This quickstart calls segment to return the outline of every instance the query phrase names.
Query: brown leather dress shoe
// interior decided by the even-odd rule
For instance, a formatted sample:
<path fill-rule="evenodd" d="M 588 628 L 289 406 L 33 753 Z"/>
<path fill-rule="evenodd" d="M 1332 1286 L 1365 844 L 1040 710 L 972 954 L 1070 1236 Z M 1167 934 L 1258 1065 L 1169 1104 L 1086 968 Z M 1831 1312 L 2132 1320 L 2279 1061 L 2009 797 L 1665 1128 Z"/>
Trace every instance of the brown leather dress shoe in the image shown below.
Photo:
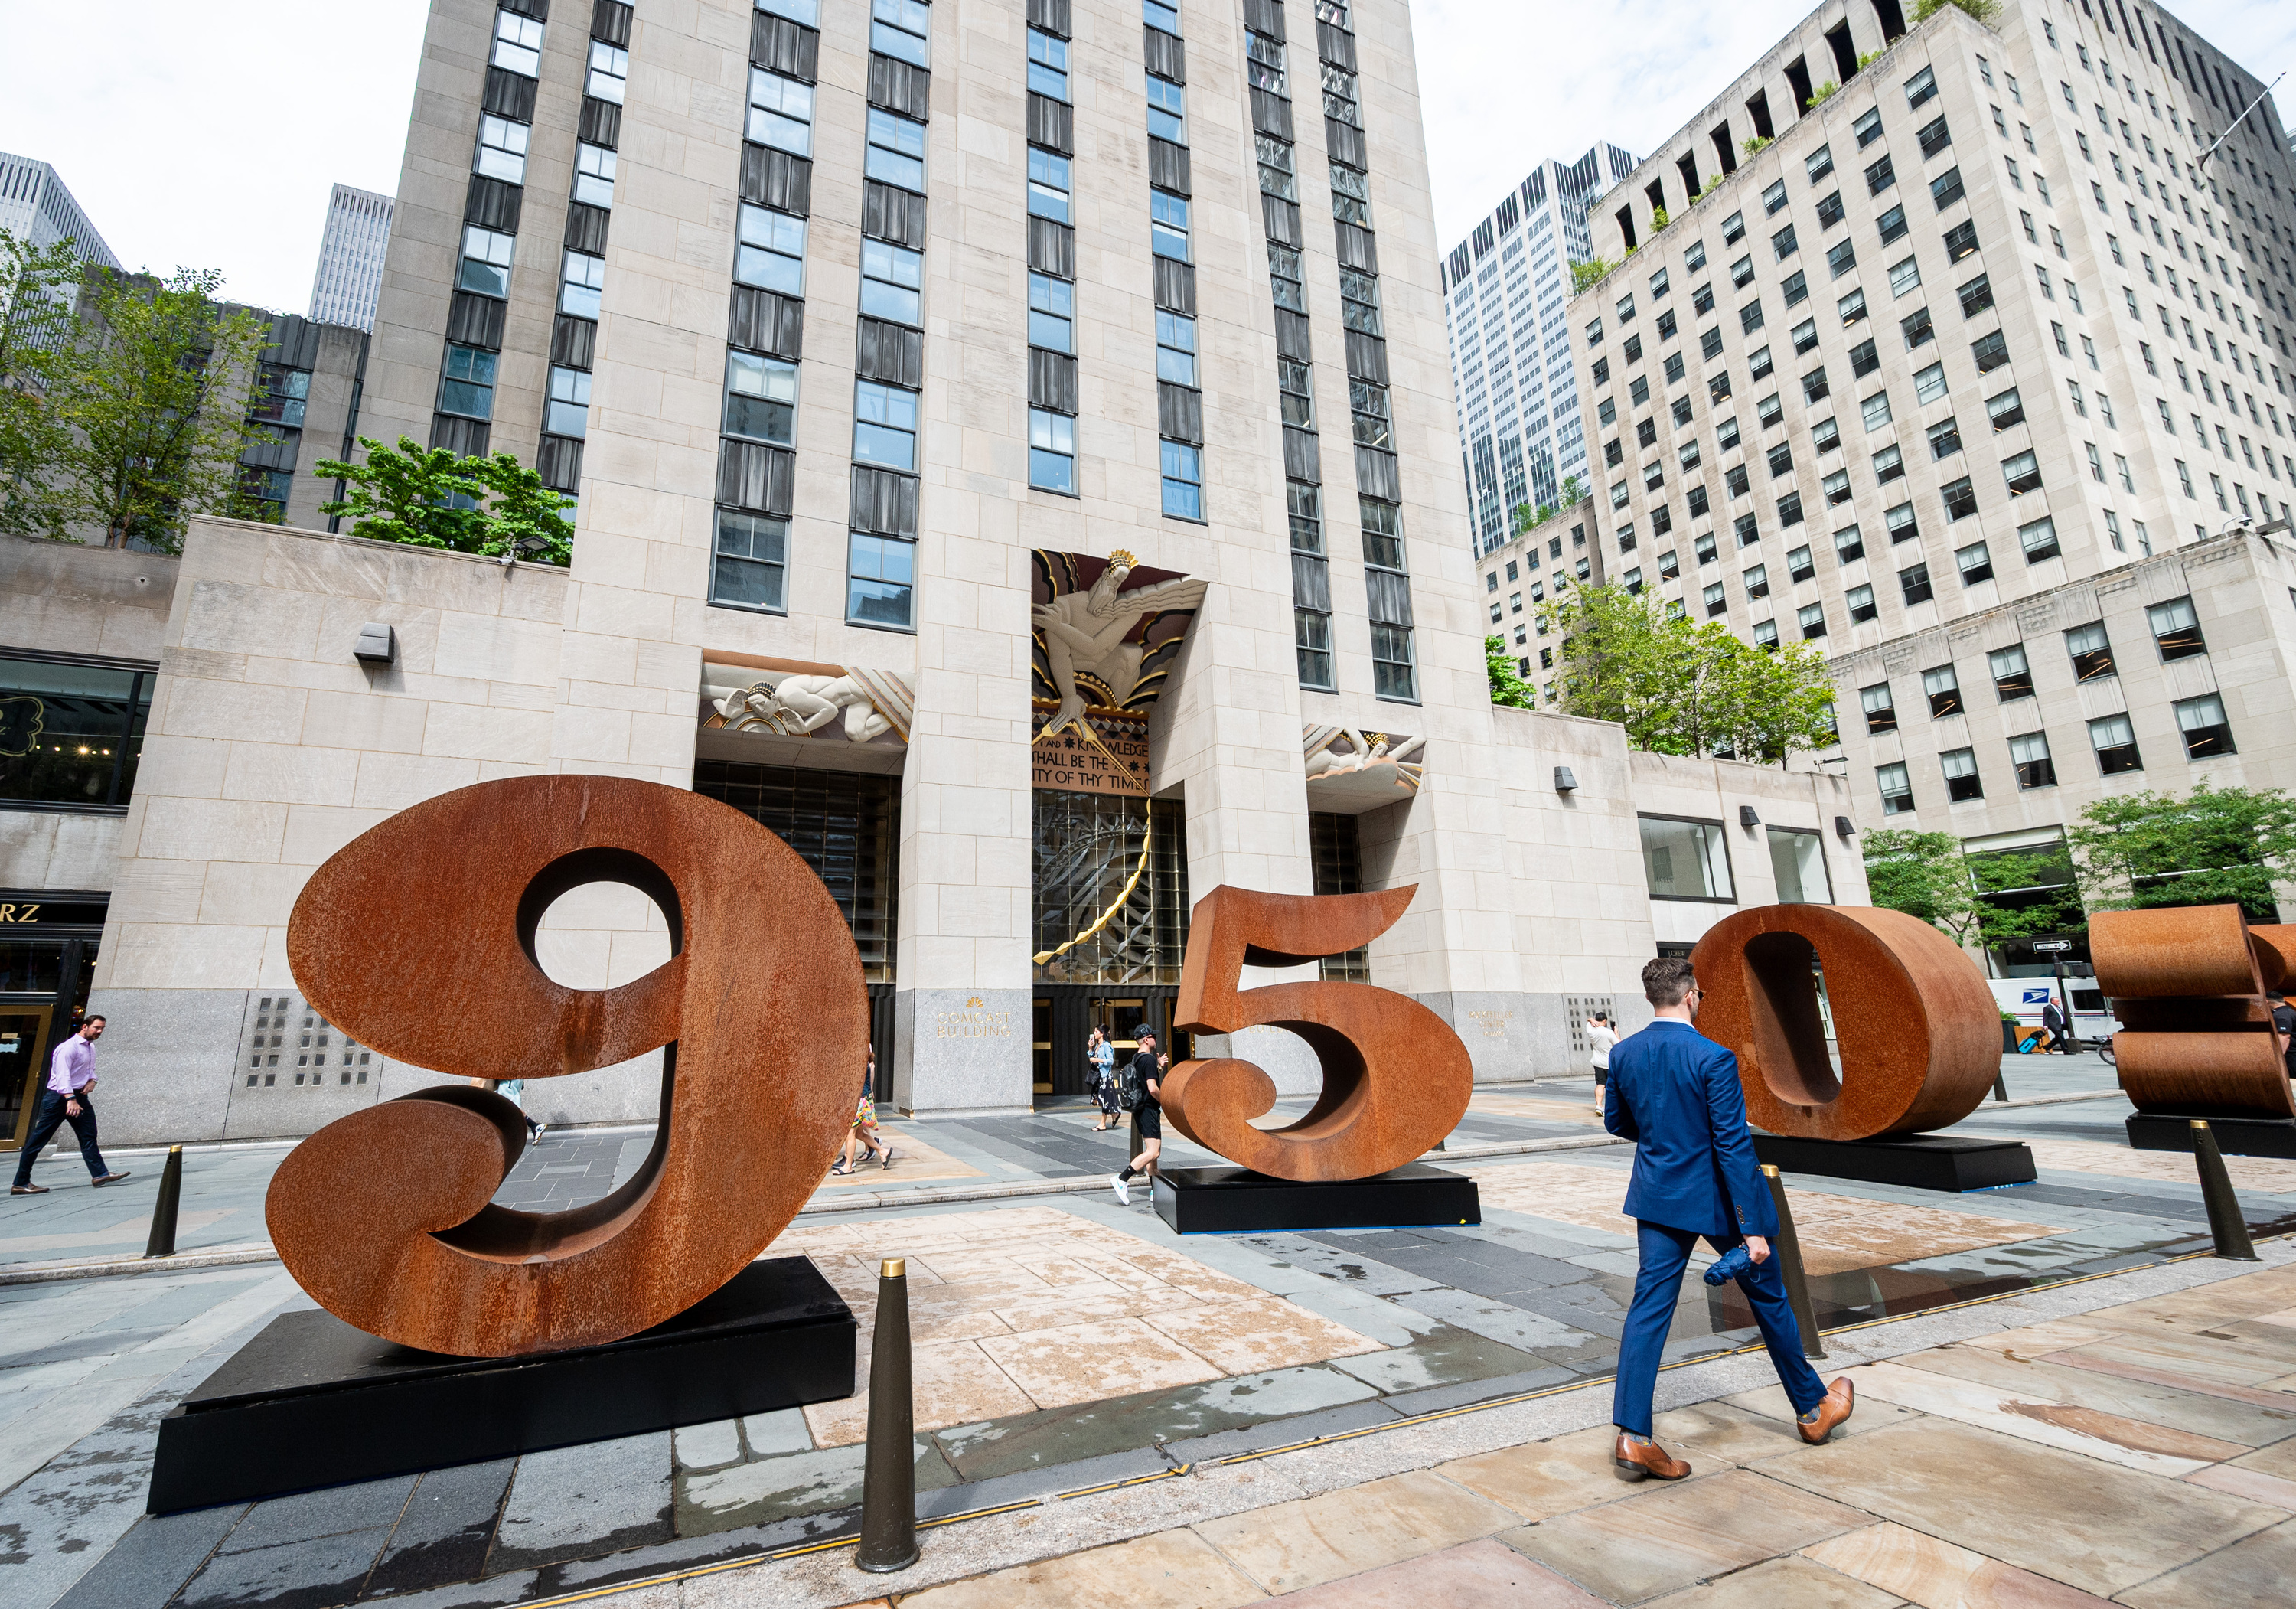
<path fill-rule="evenodd" d="M 1614 1451 L 1615 1472 L 1621 1480 L 1636 1482 L 1652 1476 L 1666 1481 L 1680 1480 L 1693 1473 L 1689 1464 L 1672 1458 L 1655 1441 L 1636 1444 L 1623 1432 L 1617 1438 Z"/>
<path fill-rule="evenodd" d="M 1844 1375 L 1833 1381 L 1817 1408 L 1816 1420 L 1808 1422 L 1797 1420 L 1797 1427 L 1803 1440 L 1812 1445 L 1826 1442 L 1834 1429 L 1851 1416 L 1854 1408 L 1854 1384 Z"/>
<path fill-rule="evenodd" d="M 34 1185 L 12 1186 L 11 1194 L 24 1195 L 49 1193 L 51 1187 Z"/>
<path fill-rule="evenodd" d="M 91 1187 L 100 1187 L 118 1184 L 132 1176 L 129 1171 L 113 1171 L 100 1178 L 91 1178 Z"/>

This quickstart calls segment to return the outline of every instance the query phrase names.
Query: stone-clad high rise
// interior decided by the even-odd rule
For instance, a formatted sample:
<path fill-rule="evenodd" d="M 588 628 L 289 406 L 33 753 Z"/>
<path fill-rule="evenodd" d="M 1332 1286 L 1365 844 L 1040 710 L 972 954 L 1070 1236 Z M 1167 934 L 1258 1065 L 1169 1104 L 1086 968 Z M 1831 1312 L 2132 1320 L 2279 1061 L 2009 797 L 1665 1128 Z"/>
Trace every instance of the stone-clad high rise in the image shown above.
<path fill-rule="evenodd" d="M 1596 209 L 1595 251 L 1615 267 L 1570 307 L 1607 577 L 1762 642 L 1812 641 L 1830 655 L 1839 691 L 1840 754 L 1863 825 L 1951 832 L 1974 854 L 2013 851 L 2054 866 L 2014 900 L 2053 898 L 2071 878 L 2064 833 L 2090 802 L 2141 789 L 2296 784 L 2288 708 L 2296 690 L 2296 168 L 2264 84 L 2150 0 L 2004 0 L 1989 27 L 1951 5 L 1910 28 L 1893 0 L 1855 0 L 1815 11 L 1632 172 Z M 1996 959 L 2014 968 L 2086 956 L 2078 934 L 2011 944 Z"/>

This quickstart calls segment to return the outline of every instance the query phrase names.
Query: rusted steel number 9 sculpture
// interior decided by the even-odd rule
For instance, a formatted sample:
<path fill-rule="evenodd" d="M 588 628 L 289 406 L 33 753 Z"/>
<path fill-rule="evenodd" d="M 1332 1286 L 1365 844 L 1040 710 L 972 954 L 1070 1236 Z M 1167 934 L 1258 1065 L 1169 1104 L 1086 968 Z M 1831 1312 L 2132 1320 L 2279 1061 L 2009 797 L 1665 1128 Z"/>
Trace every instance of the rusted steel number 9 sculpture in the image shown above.
<path fill-rule="evenodd" d="M 1699 1030 L 1736 1053 L 1750 1121 L 1772 1134 L 1832 1141 L 1852 1141 L 1948 1128 L 1974 1111 L 1998 1074 L 1998 1013 L 1977 966 L 1939 930 L 1914 917 L 1883 908 L 1789 904 L 1736 912 L 1708 931 L 1691 957 L 1703 995 Z M 1838 1077 L 1828 1056 L 1812 961 L 1822 966 L 1827 999 L 1836 1025 L 1841 1071 Z"/>
<path fill-rule="evenodd" d="M 1290 967 L 1357 948 L 1394 924 L 1410 903 L 1416 885 L 1369 893 L 1332 896 L 1278 895 L 1222 885 L 1195 905 L 1174 1020 L 1184 1030 L 1227 1034 L 1261 1024 L 1286 1029 L 1309 1043 L 1324 1071 L 1321 1096 L 1305 1116 L 1284 1129 L 1263 1131 L 1249 1121 L 1273 1109 L 1276 1091 L 1266 1071 L 1248 1060 L 1220 1058 L 1177 1063 L 1160 1083 L 1164 1112 L 1186 1137 L 1259 1173 L 1293 1181 L 1336 1181 L 1371 1178 L 1413 1162 L 1449 1133 L 1467 1109 L 1473 1080 L 1467 1051 L 1452 1029 L 1430 1009 L 1406 997 L 1369 985 L 1341 981 L 1293 981 L 1238 992 L 1242 966 Z"/>
<path fill-rule="evenodd" d="M 365 833 L 317 869 L 295 905 L 286 937 L 291 969 L 314 1009 L 348 1036 L 410 1065 L 471 1078 L 543 1080 L 595 1070 L 666 1047 L 657 1138 L 636 1175 L 604 1198 L 573 1211 L 537 1214 L 490 1204 L 526 1142 L 521 1113 L 507 1098 L 466 1084 L 422 1089 L 329 1123 L 291 1153 L 270 1185 L 266 1218 L 285 1267 L 320 1305 L 358 1328 L 411 1347 L 458 1356 L 510 1356 L 610 1342 L 663 1323 L 719 1288 L 753 1260 L 795 1216 L 849 1121 L 869 1035 L 865 984 L 846 922 L 816 874 L 766 828 L 726 806 L 683 790 L 633 780 L 564 775 L 487 782 L 418 804 Z M 555 984 L 535 960 L 535 932 L 560 893 L 599 881 L 631 885 L 651 895 L 668 919 L 673 958 L 638 981 L 594 992 Z"/>

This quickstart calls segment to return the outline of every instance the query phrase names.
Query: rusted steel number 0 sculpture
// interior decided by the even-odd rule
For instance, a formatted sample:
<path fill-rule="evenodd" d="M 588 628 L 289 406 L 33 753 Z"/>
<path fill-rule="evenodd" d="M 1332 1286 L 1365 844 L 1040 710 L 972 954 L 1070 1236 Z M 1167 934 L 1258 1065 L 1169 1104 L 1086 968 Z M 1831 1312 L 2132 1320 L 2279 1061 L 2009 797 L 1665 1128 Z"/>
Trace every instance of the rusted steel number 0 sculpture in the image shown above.
<path fill-rule="evenodd" d="M 1238 991 L 1242 966 L 1289 967 L 1355 949 L 1393 925 L 1408 906 L 1417 885 L 1369 893 L 1331 896 L 1278 895 L 1222 885 L 1194 906 L 1175 1022 L 1188 1032 L 1231 1033 L 1259 1024 L 1284 1028 L 1309 1043 L 1323 1067 L 1324 1088 L 1308 1113 L 1285 1129 L 1263 1131 L 1249 1121 L 1273 1109 L 1276 1088 L 1265 1071 L 1248 1060 L 1220 1058 L 1179 1063 L 1160 1083 L 1164 1112 L 1185 1137 L 1259 1173 L 1294 1181 L 1349 1180 L 1382 1174 L 1416 1159 L 1456 1128 L 1472 1096 L 1472 1071 L 1465 1047 L 1451 1027 L 1428 1007 L 1393 991 L 1351 981 L 1301 981 Z"/>
<path fill-rule="evenodd" d="M 1691 956 L 1704 997 L 1697 1027 L 1736 1053 L 1750 1121 L 1774 1135 L 1850 1142 L 1949 1127 L 1974 1111 L 1998 1074 L 1998 1013 L 1976 965 L 1939 930 L 1912 916 L 1884 908 L 1789 904 L 1738 911 L 1710 928 Z M 1827 1053 L 1812 961 L 1821 965 L 1842 1065 L 1838 1077 Z"/>
<path fill-rule="evenodd" d="M 486 782 L 416 805 L 363 833 L 315 872 L 294 907 L 287 934 L 288 962 L 313 1008 L 344 1033 L 399 1062 L 465 1078 L 545 1080 L 603 1068 L 666 1046 L 659 1128 L 652 1152 L 633 1178 L 600 1201 L 571 1211 L 537 1214 L 490 1204 L 526 1141 L 513 1103 L 469 1084 L 426 1088 L 335 1121 L 298 1145 L 274 1176 L 266 1216 L 284 1266 L 322 1306 L 358 1328 L 411 1347 L 458 1356 L 510 1356 L 616 1341 L 675 1317 L 733 1278 L 790 1223 L 849 1121 L 869 1035 L 865 984 L 847 924 L 820 879 L 767 828 L 724 805 L 680 789 L 634 780 L 562 775 Z M 594 992 L 555 984 L 535 960 L 535 932 L 551 901 L 574 886 L 620 882 L 649 893 L 668 918 L 673 958 L 636 981 Z"/>

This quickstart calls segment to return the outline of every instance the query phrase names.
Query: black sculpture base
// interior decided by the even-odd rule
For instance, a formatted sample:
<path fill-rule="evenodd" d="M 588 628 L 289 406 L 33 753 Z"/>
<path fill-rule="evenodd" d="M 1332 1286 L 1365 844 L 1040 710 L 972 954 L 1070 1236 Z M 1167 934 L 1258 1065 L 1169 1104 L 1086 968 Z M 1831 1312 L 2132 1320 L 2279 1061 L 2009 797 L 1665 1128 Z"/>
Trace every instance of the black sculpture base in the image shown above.
<path fill-rule="evenodd" d="M 1305 1183 L 1275 1178 L 1238 1167 L 1160 1169 L 1154 1177 L 1152 1197 L 1155 1212 L 1177 1233 L 1181 1234 L 1480 1224 L 1479 1192 L 1474 1180 L 1417 1162 L 1381 1175 L 1358 1180 Z"/>
<path fill-rule="evenodd" d="M 1950 1193 L 2034 1182 L 2038 1173 L 2029 1145 L 2011 1140 L 1939 1135 L 1923 1135 L 1844 1142 L 1755 1133 L 1751 1136 L 1758 1159 L 1784 1171 Z"/>
<path fill-rule="evenodd" d="M 289 1313 L 272 1321 L 161 1421 L 147 1512 L 161 1514 L 630 1435 L 847 1397 L 854 1392 L 857 1324 L 849 1308 L 808 1260 L 798 1256 L 756 1262 L 694 1308 L 655 1328 L 607 1345 L 512 1359 L 459 1359 L 406 1348 L 358 1331 L 324 1310 Z"/>
<path fill-rule="evenodd" d="M 2218 1117 L 2206 1117 L 2220 1153 L 2296 1160 L 2296 1119 Z M 2191 1127 L 2194 1114 L 2181 1115 L 2139 1112 L 2125 1120 L 2129 1144 L 2134 1149 L 2190 1153 L 2194 1149 Z"/>

